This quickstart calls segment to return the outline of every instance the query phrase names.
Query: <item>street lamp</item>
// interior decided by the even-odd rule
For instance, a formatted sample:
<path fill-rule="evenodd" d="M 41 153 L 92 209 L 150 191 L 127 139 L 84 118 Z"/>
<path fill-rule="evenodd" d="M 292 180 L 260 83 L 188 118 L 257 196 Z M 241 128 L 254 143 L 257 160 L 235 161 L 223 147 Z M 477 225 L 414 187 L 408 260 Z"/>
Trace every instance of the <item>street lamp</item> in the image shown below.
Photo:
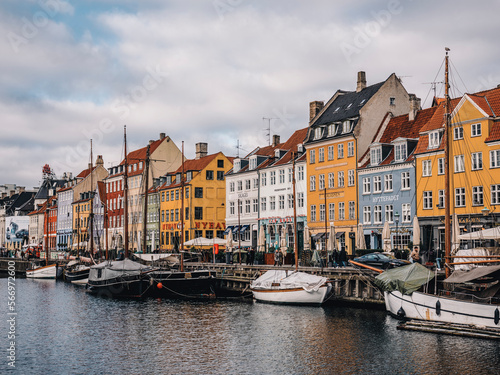
<path fill-rule="evenodd" d="M 396 224 L 396 232 L 395 239 L 397 239 L 398 231 L 399 216 L 400 216 L 398 212 L 396 211 L 394 215 Z M 399 242 L 397 248 L 398 250 L 399 248 Z"/>

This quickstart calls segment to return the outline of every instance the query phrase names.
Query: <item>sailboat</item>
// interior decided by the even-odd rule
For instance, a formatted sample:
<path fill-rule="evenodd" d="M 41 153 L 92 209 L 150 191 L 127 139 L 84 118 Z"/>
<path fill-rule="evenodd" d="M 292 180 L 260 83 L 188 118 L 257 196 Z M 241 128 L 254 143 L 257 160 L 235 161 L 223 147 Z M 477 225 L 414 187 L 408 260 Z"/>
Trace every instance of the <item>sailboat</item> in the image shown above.
<path fill-rule="evenodd" d="M 456 270 L 449 276 L 449 270 L 452 265 L 446 264 L 447 277 L 442 283 L 455 286 L 455 290 L 464 287 L 461 292 L 453 292 L 449 289 L 435 290 L 434 294 L 425 290 L 433 288 L 431 281 L 435 275 L 425 267 L 417 263 L 391 270 L 382 273 L 375 278 L 375 284 L 384 291 L 386 310 L 393 315 L 400 318 L 421 320 L 444 323 L 464 324 L 477 328 L 500 328 L 500 266 L 491 266 L 476 268 L 471 271 L 464 271 Z M 450 153 L 448 147 L 450 135 L 450 101 L 448 93 L 449 84 L 448 77 L 448 49 L 446 49 L 445 68 L 445 127 L 444 138 L 445 166 L 449 166 Z M 449 167 L 445 167 L 445 232 L 446 236 L 445 249 L 445 263 L 449 263 L 451 250 L 450 198 Z"/>
<path fill-rule="evenodd" d="M 292 152 L 292 187 L 294 218 L 294 239 L 295 271 L 289 272 L 286 270 L 269 270 L 251 283 L 250 288 L 256 301 L 279 304 L 296 304 L 319 305 L 323 303 L 331 291 L 332 287 L 327 278 L 298 271 L 298 258 L 297 227 L 295 169 L 295 157 Z"/>

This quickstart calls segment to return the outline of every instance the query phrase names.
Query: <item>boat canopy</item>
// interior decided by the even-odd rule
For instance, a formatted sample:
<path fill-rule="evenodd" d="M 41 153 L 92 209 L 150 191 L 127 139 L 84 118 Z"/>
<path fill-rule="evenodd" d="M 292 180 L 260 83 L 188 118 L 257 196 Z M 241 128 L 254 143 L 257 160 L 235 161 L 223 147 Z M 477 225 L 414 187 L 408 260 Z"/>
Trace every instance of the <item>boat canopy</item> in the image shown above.
<path fill-rule="evenodd" d="M 443 282 L 452 283 L 461 283 L 470 282 L 485 283 L 493 281 L 500 279 L 500 265 L 496 266 L 488 266 L 478 267 L 473 269 L 469 271 L 456 270 Z"/>
<path fill-rule="evenodd" d="M 383 290 L 389 292 L 396 290 L 404 294 L 409 295 L 434 278 L 434 274 L 427 268 L 418 263 L 414 263 L 409 265 L 399 267 L 388 270 L 375 277 L 374 283 Z"/>
<path fill-rule="evenodd" d="M 288 272 L 288 277 L 286 271 L 282 270 L 269 270 L 261 276 L 251 283 L 251 288 L 260 289 L 274 289 L 275 285 L 279 283 L 279 289 L 286 289 L 301 288 L 309 292 L 318 290 L 321 286 L 327 282 L 327 278 L 302 272 Z"/>
<path fill-rule="evenodd" d="M 123 259 L 125 260 L 111 261 L 105 261 L 91 267 L 93 269 L 104 269 L 104 268 L 112 270 L 121 271 L 143 271 L 151 268 L 150 267 L 137 262 L 135 262 L 129 259 Z"/>

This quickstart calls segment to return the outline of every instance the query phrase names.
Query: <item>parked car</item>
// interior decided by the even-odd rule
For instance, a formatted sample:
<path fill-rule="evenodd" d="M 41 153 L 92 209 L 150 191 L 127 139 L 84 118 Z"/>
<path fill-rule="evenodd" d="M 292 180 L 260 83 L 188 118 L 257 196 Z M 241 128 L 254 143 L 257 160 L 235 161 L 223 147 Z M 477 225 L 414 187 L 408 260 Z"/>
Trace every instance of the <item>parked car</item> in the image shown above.
<path fill-rule="evenodd" d="M 385 269 L 397 267 L 409 264 L 410 262 L 406 260 L 396 259 L 390 257 L 381 253 L 371 253 L 355 258 L 354 257 L 354 261 L 368 265 L 376 268 Z"/>
<path fill-rule="evenodd" d="M 16 237 L 18 238 L 22 238 L 26 236 L 29 236 L 29 234 L 28 230 L 24 229 L 22 229 L 16 232 Z"/>

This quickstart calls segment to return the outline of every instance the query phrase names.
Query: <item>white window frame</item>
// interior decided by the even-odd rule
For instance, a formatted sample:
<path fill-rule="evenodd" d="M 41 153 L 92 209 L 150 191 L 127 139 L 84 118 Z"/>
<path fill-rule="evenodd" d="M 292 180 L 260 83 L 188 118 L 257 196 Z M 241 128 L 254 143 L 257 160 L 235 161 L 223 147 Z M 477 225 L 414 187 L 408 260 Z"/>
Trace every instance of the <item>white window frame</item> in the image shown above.
<path fill-rule="evenodd" d="M 401 190 L 410 190 L 411 188 L 411 179 L 409 170 L 401 173 Z"/>
<path fill-rule="evenodd" d="M 335 146 L 332 145 L 328 146 L 328 160 L 334 160 L 334 147 Z"/>
<path fill-rule="evenodd" d="M 318 162 L 324 162 L 324 148 L 322 147 L 318 149 Z"/>
<path fill-rule="evenodd" d="M 392 174 L 387 174 L 385 175 L 384 176 L 384 192 L 392 192 L 393 190 L 393 178 Z"/>
<path fill-rule="evenodd" d="M 392 205 L 386 205 L 385 208 L 385 221 L 391 223 L 395 222 L 394 221 L 394 206 Z"/>
<path fill-rule="evenodd" d="M 380 164 L 382 160 L 382 150 L 381 146 L 379 146 L 371 148 L 370 153 L 370 164 L 373 166 L 375 166 Z"/>
<path fill-rule="evenodd" d="M 309 153 L 309 164 L 315 164 L 315 155 L 316 155 L 315 151 L 316 151 L 315 149 L 311 149 Z"/>
<path fill-rule="evenodd" d="M 459 140 L 463 139 L 463 128 L 462 126 L 458 126 L 454 128 L 454 135 L 453 139 L 455 140 Z"/>
<path fill-rule="evenodd" d="M 500 204 L 500 184 L 490 185 L 491 204 L 494 205 Z"/>
<path fill-rule="evenodd" d="M 333 172 L 329 172 L 328 175 L 328 188 L 334 188 L 335 186 L 335 173 Z"/>
<path fill-rule="evenodd" d="M 433 201 L 433 192 L 431 191 L 424 191 L 423 194 L 423 209 L 427 209 L 428 210 L 434 208 L 432 207 Z"/>
<path fill-rule="evenodd" d="M 454 173 L 460 173 L 465 172 L 465 165 L 464 160 L 464 156 L 463 154 L 461 155 L 455 155 L 454 158 Z"/>
<path fill-rule="evenodd" d="M 407 146 L 406 142 L 402 143 L 399 143 L 394 146 L 395 150 L 395 161 L 398 162 L 402 162 L 406 160 L 407 156 Z"/>
<path fill-rule="evenodd" d="M 318 183 L 318 188 L 320 191 L 325 189 L 325 175 L 323 174 L 319 174 Z"/>
<path fill-rule="evenodd" d="M 422 177 L 428 177 L 432 176 L 432 161 L 430 160 L 423 160 L 422 163 Z"/>
<path fill-rule="evenodd" d="M 371 224 L 371 207 L 369 206 L 364 206 L 363 209 L 363 224 Z"/>
<path fill-rule="evenodd" d="M 338 218 L 339 216 L 339 220 L 345 220 L 345 203 L 343 202 L 339 202 L 338 205 L 339 213 Z"/>
<path fill-rule="evenodd" d="M 348 153 L 347 151 L 347 156 L 349 157 L 353 157 L 354 155 L 354 141 L 351 141 L 347 143 Z"/>
<path fill-rule="evenodd" d="M 428 140 L 429 138 L 428 148 L 431 149 L 437 148 L 439 147 L 440 139 L 440 132 L 438 131 L 433 131 L 429 133 Z"/>
<path fill-rule="evenodd" d="M 373 177 L 373 193 L 382 193 L 382 179 L 380 175 Z"/>
<path fill-rule="evenodd" d="M 465 200 L 465 188 L 461 187 L 459 188 L 455 188 L 455 207 L 465 207 L 466 203 Z"/>
<path fill-rule="evenodd" d="M 355 184 L 355 175 L 354 170 L 348 170 L 348 186 L 354 186 Z"/>
<path fill-rule="evenodd" d="M 483 163 L 482 152 L 476 152 L 471 154 L 471 170 L 475 171 L 478 170 L 482 170 L 483 168 Z"/>
<path fill-rule="evenodd" d="M 344 187 L 344 171 L 339 171 L 337 175 L 338 177 L 338 182 L 337 186 L 340 187 Z"/>
<path fill-rule="evenodd" d="M 473 186 L 472 189 L 472 205 L 475 206 L 483 206 L 484 202 L 484 191 L 483 186 Z"/>
<path fill-rule="evenodd" d="M 475 124 L 471 124 L 471 137 L 478 137 L 482 135 L 482 132 L 481 123 L 477 123 Z"/>
<path fill-rule="evenodd" d="M 310 183 L 309 190 L 312 191 L 316 191 L 316 177 L 317 176 L 314 175 L 310 176 Z"/>
<path fill-rule="evenodd" d="M 371 194 L 371 178 L 369 177 L 364 177 L 363 180 L 363 195 L 367 194 Z"/>
<path fill-rule="evenodd" d="M 444 158 L 438 158 L 438 175 L 444 175 L 445 173 L 445 162 Z"/>
<path fill-rule="evenodd" d="M 342 144 L 338 144 L 337 149 L 337 158 L 339 159 L 344 158 L 344 145 Z"/>
<path fill-rule="evenodd" d="M 382 222 L 382 206 L 380 205 L 375 205 L 374 208 L 373 217 L 374 215 L 374 224 L 381 224 Z"/>
<path fill-rule="evenodd" d="M 409 203 L 406 203 L 402 204 L 402 222 L 405 223 L 410 223 L 411 221 L 411 206 Z"/>
<path fill-rule="evenodd" d="M 316 220 L 316 205 L 311 205 L 310 208 L 310 212 L 311 222 L 315 222 Z"/>
<path fill-rule="evenodd" d="M 489 154 L 490 154 L 490 168 L 499 168 L 500 166 L 500 150 L 491 150 Z"/>

